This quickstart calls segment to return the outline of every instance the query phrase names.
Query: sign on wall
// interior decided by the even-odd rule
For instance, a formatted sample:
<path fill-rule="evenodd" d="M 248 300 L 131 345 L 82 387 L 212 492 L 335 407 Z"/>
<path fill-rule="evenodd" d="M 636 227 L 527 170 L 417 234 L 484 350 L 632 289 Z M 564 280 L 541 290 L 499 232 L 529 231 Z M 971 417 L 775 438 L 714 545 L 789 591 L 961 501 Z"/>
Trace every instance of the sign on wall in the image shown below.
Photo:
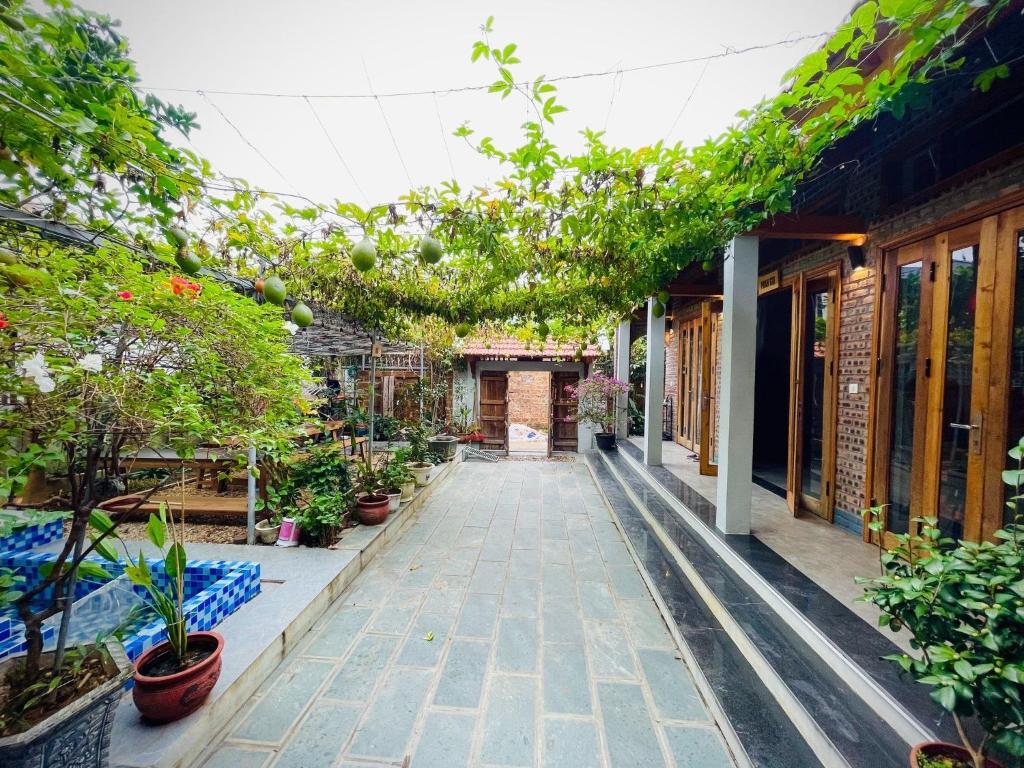
<path fill-rule="evenodd" d="M 760 296 L 773 291 L 780 287 L 781 283 L 781 270 L 777 269 L 770 272 L 760 275 L 758 279 L 758 296 Z"/>

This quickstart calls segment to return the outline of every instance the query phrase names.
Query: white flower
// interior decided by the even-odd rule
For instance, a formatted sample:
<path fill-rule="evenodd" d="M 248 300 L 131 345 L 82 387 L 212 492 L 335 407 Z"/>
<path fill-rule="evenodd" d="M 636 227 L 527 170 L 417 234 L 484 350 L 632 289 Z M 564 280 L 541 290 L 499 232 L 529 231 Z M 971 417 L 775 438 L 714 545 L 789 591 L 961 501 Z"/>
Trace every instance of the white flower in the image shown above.
<path fill-rule="evenodd" d="M 46 365 L 42 352 L 37 352 L 35 355 L 22 361 L 19 366 L 19 371 L 22 376 L 33 379 L 36 385 L 42 393 L 47 393 L 52 392 L 55 388 L 55 384 Z"/>
<path fill-rule="evenodd" d="M 289 321 L 284 321 L 283 326 L 291 335 L 295 335 L 300 328 L 294 323 Z"/>
<path fill-rule="evenodd" d="M 90 353 L 78 360 L 78 366 L 87 371 L 97 373 L 101 371 L 102 367 L 102 356 L 97 353 Z"/>

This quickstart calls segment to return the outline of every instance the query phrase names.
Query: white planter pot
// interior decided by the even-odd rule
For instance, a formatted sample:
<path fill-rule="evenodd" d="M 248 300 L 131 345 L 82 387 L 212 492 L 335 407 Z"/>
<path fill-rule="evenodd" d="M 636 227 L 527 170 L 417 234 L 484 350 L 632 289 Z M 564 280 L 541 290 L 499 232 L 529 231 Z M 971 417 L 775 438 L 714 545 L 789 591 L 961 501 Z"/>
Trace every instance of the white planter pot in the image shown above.
<path fill-rule="evenodd" d="M 408 501 L 412 499 L 414 494 L 416 485 L 415 481 L 411 481 L 401 486 L 401 501 Z"/>
<path fill-rule="evenodd" d="M 421 487 L 427 485 L 429 481 L 429 476 L 434 465 L 428 462 L 407 462 L 406 466 L 414 475 L 416 485 Z"/>
<path fill-rule="evenodd" d="M 281 526 L 272 524 L 266 520 L 259 520 L 255 526 L 256 536 L 261 543 L 269 545 L 275 544 L 278 538 Z"/>

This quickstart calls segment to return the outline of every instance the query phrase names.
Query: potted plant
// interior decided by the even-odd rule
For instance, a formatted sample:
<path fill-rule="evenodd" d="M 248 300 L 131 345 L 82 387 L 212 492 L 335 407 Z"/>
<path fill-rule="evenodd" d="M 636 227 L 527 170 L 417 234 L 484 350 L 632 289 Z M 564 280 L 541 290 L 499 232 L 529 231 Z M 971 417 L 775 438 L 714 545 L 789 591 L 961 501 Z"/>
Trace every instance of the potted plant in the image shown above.
<path fill-rule="evenodd" d="M 144 652 L 135 663 L 133 701 L 144 718 L 153 723 L 173 722 L 195 711 L 205 702 L 220 676 L 224 638 L 217 632 L 188 632 L 188 617 L 184 614 L 186 556 L 182 541 L 184 534 L 184 517 L 179 531 L 172 516 L 169 524 L 166 504 L 160 504 L 159 515 L 150 514 L 146 530 L 148 541 L 163 554 L 162 576 L 151 569 L 143 553 L 134 562 L 130 558 L 124 572 L 133 584 L 144 589 L 153 608 L 166 626 L 168 638 Z"/>
<path fill-rule="evenodd" d="M 277 513 L 269 517 L 259 520 L 255 526 L 256 535 L 260 542 L 267 545 L 272 545 L 276 543 L 281 529 L 282 517 L 281 513 Z"/>
<path fill-rule="evenodd" d="M 438 434 L 428 438 L 428 451 L 440 456 L 444 460 L 449 460 L 454 454 L 459 440 L 456 436 L 448 434 Z"/>
<path fill-rule="evenodd" d="M 598 448 L 604 450 L 615 449 L 614 414 L 615 403 L 620 395 L 628 393 L 631 385 L 596 371 L 589 377 L 581 381 L 576 385 L 566 385 L 565 392 L 577 400 L 576 415 L 578 422 L 594 424 L 598 431 L 594 434 Z"/>
<path fill-rule="evenodd" d="M 409 453 L 409 448 L 397 448 L 388 464 L 401 467 L 404 471 L 402 476 L 404 479 L 399 485 L 401 492 L 401 501 L 407 501 L 411 500 L 414 494 L 416 486 L 415 478 L 411 470 L 407 465 Z"/>
<path fill-rule="evenodd" d="M 427 485 L 430 473 L 434 465 L 428 461 L 429 450 L 426 432 L 426 427 L 422 424 L 416 424 L 406 428 L 406 432 L 409 443 L 407 466 L 414 476 L 416 485 L 421 487 Z"/>
<path fill-rule="evenodd" d="M 370 526 L 379 525 L 386 521 L 389 511 L 390 500 L 388 496 L 379 492 L 381 484 L 381 471 L 375 466 L 371 455 L 368 452 L 358 464 L 356 487 L 358 492 L 356 496 L 356 517 L 362 525 Z"/>
<path fill-rule="evenodd" d="M 392 458 L 386 462 L 381 472 L 381 490 L 390 498 L 389 511 L 394 512 L 400 508 L 401 501 L 408 496 L 410 498 L 415 486 L 414 477 L 410 471 L 403 463 L 396 461 Z"/>
<path fill-rule="evenodd" d="M 936 518 L 917 519 L 918 532 L 896 535 L 897 545 L 889 551 L 880 546 L 880 576 L 857 579 L 866 587 L 862 600 L 873 604 L 881 610 L 880 624 L 896 631 L 907 629 L 918 655 L 898 654 L 887 657 L 918 681 L 931 687 L 931 698 L 952 715 L 962 744 L 928 743 L 915 746 L 909 759 L 912 768 L 995 768 L 999 765 L 990 755 L 993 750 L 1018 758 L 1024 756 L 1024 536 L 1021 514 L 1024 438 L 1008 452 L 1018 466 L 1003 473 L 1004 480 L 1011 488 L 1007 505 L 1011 512 L 1011 521 L 993 535 L 994 541 L 956 541 L 942 536 Z M 867 510 L 870 530 L 880 539 L 884 531 L 884 506 Z M 973 735 L 969 720 L 979 726 L 983 734 Z"/>

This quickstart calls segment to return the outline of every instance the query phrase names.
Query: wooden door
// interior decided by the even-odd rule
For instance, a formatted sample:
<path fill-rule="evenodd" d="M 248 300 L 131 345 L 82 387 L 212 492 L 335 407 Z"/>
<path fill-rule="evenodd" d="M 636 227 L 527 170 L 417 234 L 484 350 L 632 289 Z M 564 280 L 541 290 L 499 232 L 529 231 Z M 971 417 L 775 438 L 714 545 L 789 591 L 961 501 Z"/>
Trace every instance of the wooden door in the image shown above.
<path fill-rule="evenodd" d="M 892 545 L 896 534 L 917 533 L 917 517 L 935 517 L 944 536 L 977 540 L 989 535 L 1002 524 L 1005 494 L 1000 473 L 1007 465 L 1006 450 L 1024 428 L 1020 412 L 1024 404 L 1024 336 L 1024 280 L 1024 208 L 1016 208 L 957 228 L 887 253 L 884 268 L 878 377 L 877 424 L 875 436 L 874 502 L 884 505 L 885 543 Z"/>
<path fill-rule="evenodd" d="M 719 356 L 720 322 L 722 307 L 721 301 L 704 301 L 702 307 L 699 349 L 701 358 L 700 367 L 700 378 L 699 455 L 699 474 L 713 476 L 717 475 L 718 429 L 718 390 L 720 382 L 719 367 Z"/>
<path fill-rule="evenodd" d="M 549 451 L 561 451 L 576 452 L 578 448 L 578 440 L 576 410 L 577 400 L 566 392 L 566 386 L 576 386 L 579 382 L 579 375 L 574 372 L 552 372 L 550 380 L 550 412 Z"/>
<path fill-rule="evenodd" d="M 480 379 L 480 425 L 485 438 L 482 446 L 483 450 L 508 451 L 508 372 L 483 372 Z"/>
<path fill-rule="evenodd" d="M 677 386 L 679 394 L 678 421 L 678 442 L 692 451 L 697 452 L 699 447 L 701 400 L 702 358 L 702 318 L 699 316 L 679 323 L 679 356 Z"/>
<path fill-rule="evenodd" d="M 832 522 L 834 503 L 836 392 L 840 274 L 838 265 L 809 275 L 800 275 L 794 282 L 794 309 L 792 329 L 790 448 L 787 497 L 793 511 L 806 510 Z"/>

